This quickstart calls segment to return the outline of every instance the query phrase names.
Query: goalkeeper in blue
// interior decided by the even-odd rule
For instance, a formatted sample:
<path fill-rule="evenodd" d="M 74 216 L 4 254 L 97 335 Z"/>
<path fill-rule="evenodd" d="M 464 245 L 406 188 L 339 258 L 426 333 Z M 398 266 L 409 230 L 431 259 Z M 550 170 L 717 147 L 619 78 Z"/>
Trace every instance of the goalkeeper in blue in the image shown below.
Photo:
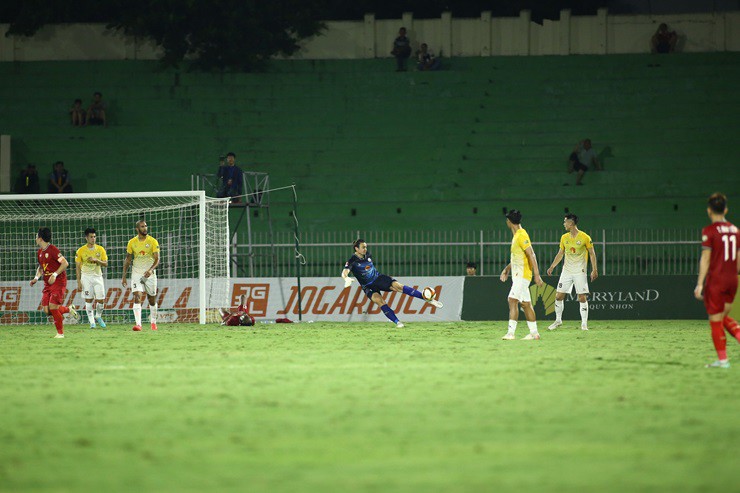
<path fill-rule="evenodd" d="M 425 300 L 421 292 L 409 286 L 405 286 L 389 276 L 379 273 L 373 263 L 372 257 L 368 250 L 366 242 L 362 239 L 358 239 L 353 243 L 354 253 L 345 264 L 341 276 L 344 280 L 345 288 L 350 286 L 353 281 L 357 280 L 368 298 L 380 307 L 387 318 L 399 328 L 403 328 L 404 324 L 400 321 L 392 309 L 388 306 L 381 293 L 393 291 L 421 299 L 437 308 L 442 308 L 443 304 L 435 298 Z M 354 279 L 348 276 L 350 272 L 354 275 Z"/>

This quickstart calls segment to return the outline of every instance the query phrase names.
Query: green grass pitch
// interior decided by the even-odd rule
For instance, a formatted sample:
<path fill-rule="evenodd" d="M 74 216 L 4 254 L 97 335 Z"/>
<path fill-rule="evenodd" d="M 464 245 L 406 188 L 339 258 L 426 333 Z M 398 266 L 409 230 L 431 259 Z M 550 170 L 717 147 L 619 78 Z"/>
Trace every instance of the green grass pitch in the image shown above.
<path fill-rule="evenodd" d="M 737 452 L 740 448 L 740 346 L 729 339 L 729 354 L 739 365 L 728 370 L 707 370 L 703 365 L 716 359 L 706 321 L 593 322 L 587 334 L 573 321 L 551 334 L 542 326 L 542 341 L 502 341 L 505 323 L 410 323 L 400 331 L 388 323 L 265 325 L 249 328 L 162 324 L 158 332 L 133 333 L 128 325 L 91 330 L 80 325 L 68 328 L 66 340 L 53 340 L 54 327 L 0 327 L 0 490 L 4 492 L 304 492 L 659 491 L 737 491 Z M 518 337 L 526 334 L 526 324 L 520 323 Z"/>

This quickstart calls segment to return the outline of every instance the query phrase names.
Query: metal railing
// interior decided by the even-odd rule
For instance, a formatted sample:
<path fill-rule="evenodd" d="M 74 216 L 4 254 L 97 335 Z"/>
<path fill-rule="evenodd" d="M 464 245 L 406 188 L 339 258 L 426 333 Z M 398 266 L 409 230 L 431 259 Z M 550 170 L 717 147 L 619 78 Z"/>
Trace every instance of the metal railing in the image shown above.
<path fill-rule="evenodd" d="M 345 261 L 354 253 L 351 244 L 356 238 L 365 238 L 378 270 L 392 276 L 439 276 L 464 275 L 466 262 L 476 262 L 478 275 L 498 275 L 509 261 L 511 234 L 507 229 L 492 231 L 420 231 L 374 232 L 357 231 L 301 233 L 300 251 L 306 259 L 306 264 L 301 267 L 301 276 L 339 276 Z M 592 239 L 598 259 L 600 275 L 683 275 L 696 273 L 701 252 L 699 231 L 686 229 L 638 230 L 587 230 Z M 295 249 L 292 232 L 274 232 L 274 243 L 270 242 L 267 233 L 253 232 L 251 246 L 240 233 L 232 246 L 232 261 L 242 266 L 241 272 L 252 277 L 290 277 L 295 275 Z M 559 242 L 563 230 L 528 230 L 542 273 L 546 271 L 558 251 Z"/>

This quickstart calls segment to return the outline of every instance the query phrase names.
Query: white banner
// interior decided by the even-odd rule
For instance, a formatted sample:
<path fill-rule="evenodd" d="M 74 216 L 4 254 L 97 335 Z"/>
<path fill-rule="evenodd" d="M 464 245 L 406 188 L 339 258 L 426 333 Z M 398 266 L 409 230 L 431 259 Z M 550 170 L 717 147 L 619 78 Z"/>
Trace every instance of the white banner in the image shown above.
<path fill-rule="evenodd" d="M 301 278 L 301 312 L 303 321 L 387 321 L 380 308 L 369 300 L 357 283 L 346 289 L 340 277 L 328 278 Z M 246 294 L 251 315 L 258 319 L 287 318 L 294 321 L 298 320 L 298 288 L 295 278 L 232 278 L 231 282 L 231 295 L 229 299 L 212 301 L 211 306 L 236 307 L 241 294 Z M 387 303 L 402 321 L 461 321 L 464 277 L 408 277 L 397 279 L 401 283 L 420 290 L 428 286 L 436 290 L 438 299 L 445 305 L 440 310 L 417 298 L 393 292 L 382 293 Z M 167 279 L 159 278 L 157 300 L 162 316 L 169 321 L 188 320 L 193 317 L 198 306 L 198 288 L 196 279 Z M 43 282 L 31 287 L 27 281 L 0 282 L 0 323 L 21 323 L 27 318 L 20 313 L 40 311 Z M 123 289 L 119 280 L 106 280 L 105 310 L 132 310 L 133 298 L 130 288 Z M 68 281 L 64 305 L 74 303 L 78 306 L 85 304 L 78 289 L 76 281 Z M 164 316 L 169 309 L 171 316 Z M 146 300 L 142 308 L 148 308 Z"/>
<path fill-rule="evenodd" d="M 363 322 L 376 321 L 389 321 L 377 306 L 369 300 L 357 283 L 346 289 L 340 277 L 335 278 L 301 278 L 301 312 L 304 320 L 323 321 L 359 321 Z M 386 302 L 394 311 L 401 321 L 460 321 L 461 317 L 464 277 L 411 277 L 397 279 L 401 283 L 420 290 L 426 287 L 433 287 L 437 293 L 437 298 L 445 305 L 440 310 L 420 299 L 394 292 L 382 293 Z M 251 316 L 258 318 L 288 318 L 295 321 L 298 315 L 298 288 L 295 278 L 239 278 L 232 280 L 232 293 L 231 306 L 237 306 L 240 294 L 247 294 Z"/>

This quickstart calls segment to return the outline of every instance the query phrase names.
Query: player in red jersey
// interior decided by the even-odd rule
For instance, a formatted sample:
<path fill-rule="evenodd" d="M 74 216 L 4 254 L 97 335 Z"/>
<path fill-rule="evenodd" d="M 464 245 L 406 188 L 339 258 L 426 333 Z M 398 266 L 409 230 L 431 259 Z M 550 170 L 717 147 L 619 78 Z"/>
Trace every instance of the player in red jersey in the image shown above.
<path fill-rule="evenodd" d="M 255 322 L 255 318 L 248 314 L 248 307 L 246 301 L 246 295 L 240 295 L 240 304 L 234 312 L 231 312 L 227 309 L 223 308 L 219 310 L 223 321 L 220 325 L 233 326 L 253 326 Z"/>
<path fill-rule="evenodd" d="M 65 272 L 69 264 L 57 247 L 51 244 L 52 235 L 49 228 L 43 227 L 38 230 L 36 242 L 39 247 L 37 254 L 38 265 L 35 277 L 30 282 L 31 286 L 35 285 L 42 275 L 44 280 L 44 286 L 41 305 L 45 313 L 52 316 L 57 330 L 56 338 L 64 338 L 63 327 L 63 314 L 70 312 L 73 316 L 77 316 L 74 305 L 62 306 L 66 290 L 67 277 Z"/>
<path fill-rule="evenodd" d="M 727 356 L 725 330 L 740 342 L 740 326 L 735 320 L 728 316 L 738 287 L 738 273 L 740 269 L 740 256 L 737 249 L 740 244 L 740 235 L 736 226 L 725 220 L 727 210 L 727 197 L 719 192 L 709 196 L 707 212 L 712 224 L 702 229 L 702 253 L 698 278 L 694 294 L 697 299 L 703 299 L 709 318 L 714 345 L 718 355 L 719 360 L 706 366 L 713 368 L 730 368 Z"/>

